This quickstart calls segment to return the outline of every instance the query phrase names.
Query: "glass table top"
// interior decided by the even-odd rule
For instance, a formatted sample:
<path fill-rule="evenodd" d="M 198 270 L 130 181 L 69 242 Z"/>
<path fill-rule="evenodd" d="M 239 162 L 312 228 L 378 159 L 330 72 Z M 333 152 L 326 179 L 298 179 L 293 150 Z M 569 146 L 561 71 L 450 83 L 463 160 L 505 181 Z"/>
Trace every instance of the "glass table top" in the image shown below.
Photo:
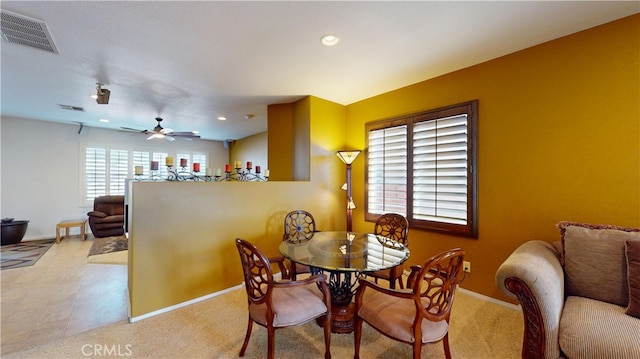
<path fill-rule="evenodd" d="M 282 242 L 279 247 L 280 253 L 286 258 L 298 263 L 327 270 L 361 272 L 374 271 L 391 268 L 404 262 L 409 258 L 410 252 L 404 245 L 385 237 L 379 235 L 340 231 L 334 232 L 319 232 Z"/>

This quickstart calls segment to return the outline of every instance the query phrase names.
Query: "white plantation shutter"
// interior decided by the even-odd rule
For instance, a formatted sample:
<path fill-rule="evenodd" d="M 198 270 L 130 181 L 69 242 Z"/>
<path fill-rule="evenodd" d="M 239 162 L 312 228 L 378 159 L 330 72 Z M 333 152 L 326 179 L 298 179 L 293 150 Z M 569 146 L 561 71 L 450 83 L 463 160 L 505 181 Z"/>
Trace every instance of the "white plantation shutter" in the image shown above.
<path fill-rule="evenodd" d="M 125 195 L 125 180 L 129 175 L 129 154 L 127 150 L 117 150 L 111 149 L 109 152 L 109 195 Z"/>
<path fill-rule="evenodd" d="M 136 166 L 143 166 L 143 176 L 148 177 L 150 174 L 150 155 L 148 151 L 133 151 L 131 173 L 135 173 L 134 170 Z"/>
<path fill-rule="evenodd" d="M 187 161 L 185 168 L 186 171 L 191 171 L 191 166 L 192 162 L 191 159 L 191 155 L 188 153 L 178 153 L 175 158 L 174 161 L 174 166 L 175 166 L 174 170 L 182 171 L 182 167 L 180 166 L 181 162 L 181 159 L 186 159 Z"/>
<path fill-rule="evenodd" d="M 200 165 L 200 175 L 201 175 L 205 174 L 207 166 L 207 158 L 206 154 L 193 154 L 192 157 L 192 163 L 199 163 Z"/>
<path fill-rule="evenodd" d="M 368 180 L 367 186 L 368 190 L 367 203 L 368 212 L 373 214 L 398 213 L 406 216 L 407 210 L 407 125 L 369 131 L 368 136 L 368 154 L 367 158 Z"/>
<path fill-rule="evenodd" d="M 107 163 L 106 154 L 107 148 L 87 147 L 85 150 L 85 171 L 84 175 L 85 179 L 85 201 L 91 201 L 96 197 L 106 195 L 106 185 Z"/>
<path fill-rule="evenodd" d="M 467 164 L 468 160 L 467 145 L 467 115 L 463 114 L 446 118 L 415 123 L 413 127 L 413 218 L 420 220 L 438 221 L 446 223 L 467 225 Z"/>
<path fill-rule="evenodd" d="M 154 161 L 158 161 L 159 166 L 158 167 L 158 173 L 161 179 L 162 178 L 167 178 L 168 174 L 168 171 L 166 165 L 166 157 L 168 157 L 167 153 L 154 152 L 152 155 L 152 160 Z"/>

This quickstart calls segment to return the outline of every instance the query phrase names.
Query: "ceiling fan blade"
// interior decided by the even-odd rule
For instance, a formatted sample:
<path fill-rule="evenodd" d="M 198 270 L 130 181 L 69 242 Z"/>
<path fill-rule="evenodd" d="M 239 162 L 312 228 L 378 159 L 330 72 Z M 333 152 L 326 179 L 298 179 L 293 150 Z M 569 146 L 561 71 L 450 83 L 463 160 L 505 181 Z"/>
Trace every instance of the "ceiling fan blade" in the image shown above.
<path fill-rule="evenodd" d="M 192 132 L 173 132 L 169 135 L 175 136 L 186 137 L 196 138 L 200 138 L 200 136 L 195 134 Z"/>
<path fill-rule="evenodd" d="M 136 129 L 125 127 L 121 127 L 121 129 L 128 131 L 132 131 L 142 133 L 144 133 L 148 130 L 142 130 Z"/>
<path fill-rule="evenodd" d="M 165 139 L 169 141 L 175 141 L 175 138 L 171 136 L 167 136 L 169 135 L 165 136 Z"/>
<path fill-rule="evenodd" d="M 171 133 L 174 131 L 170 128 L 163 128 L 159 131 L 162 133 L 166 135 Z"/>

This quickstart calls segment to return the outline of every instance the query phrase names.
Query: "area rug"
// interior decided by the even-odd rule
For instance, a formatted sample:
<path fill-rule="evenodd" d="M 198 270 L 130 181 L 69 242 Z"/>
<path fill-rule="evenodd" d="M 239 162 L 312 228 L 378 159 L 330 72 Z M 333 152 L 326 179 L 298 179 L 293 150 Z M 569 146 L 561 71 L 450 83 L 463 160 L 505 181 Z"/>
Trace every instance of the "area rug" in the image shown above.
<path fill-rule="evenodd" d="M 93 240 L 93 244 L 89 252 L 88 256 L 100 255 L 103 254 L 116 252 L 120 251 L 124 251 L 128 249 L 126 237 L 122 236 L 111 236 L 113 237 L 95 238 Z"/>
<path fill-rule="evenodd" d="M 125 251 L 120 251 L 90 256 L 86 259 L 88 263 L 101 264 L 107 264 L 128 265 L 128 250 L 123 250 Z"/>
<path fill-rule="evenodd" d="M 0 257 L 1 261 L 1 270 L 31 266 L 36 263 L 55 242 L 55 238 L 50 239 L 23 241 L 16 244 L 6 245 L 1 247 Z"/>

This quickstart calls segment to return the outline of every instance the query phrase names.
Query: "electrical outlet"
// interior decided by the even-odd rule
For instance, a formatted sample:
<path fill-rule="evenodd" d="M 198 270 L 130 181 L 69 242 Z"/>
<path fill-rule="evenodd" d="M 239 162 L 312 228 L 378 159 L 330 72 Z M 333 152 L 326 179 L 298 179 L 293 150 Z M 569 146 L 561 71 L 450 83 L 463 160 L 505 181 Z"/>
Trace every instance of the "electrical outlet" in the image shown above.
<path fill-rule="evenodd" d="M 471 273 L 471 263 L 468 261 L 463 261 L 463 270 L 464 272 Z"/>

